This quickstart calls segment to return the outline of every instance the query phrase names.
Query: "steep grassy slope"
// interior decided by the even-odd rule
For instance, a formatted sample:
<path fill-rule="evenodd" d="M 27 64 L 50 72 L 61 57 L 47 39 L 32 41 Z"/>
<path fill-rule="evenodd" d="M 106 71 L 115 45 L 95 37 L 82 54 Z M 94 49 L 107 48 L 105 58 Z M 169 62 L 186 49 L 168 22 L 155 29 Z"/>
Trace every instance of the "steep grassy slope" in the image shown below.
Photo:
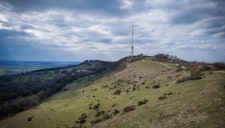
<path fill-rule="evenodd" d="M 14 127 L 21 128 L 41 128 L 86 127 L 118 127 L 125 128 L 126 127 L 147 127 L 145 128 L 154 127 L 221 127 L 225 126 L 225 75 L 224 71 L 204 71 L 203 74 L 202 79 L 196 80 L 188 80 L 177 84 L 177 80 L 189 76 L 189 71 L 176 71 L 176 65 L 168 63 L 153 61 L 149 58 L 128 64 L 124 70 L 108 74 L 101 78 L 95 75 L 85 77 L 77 80 L 73 83 L 66 86 L 67 91 L 63 91 L 53 96 L 36 107 L 20 113 L 14 116 L 1 121 L 0 122 L 0 128 L 10 128 Z"/>

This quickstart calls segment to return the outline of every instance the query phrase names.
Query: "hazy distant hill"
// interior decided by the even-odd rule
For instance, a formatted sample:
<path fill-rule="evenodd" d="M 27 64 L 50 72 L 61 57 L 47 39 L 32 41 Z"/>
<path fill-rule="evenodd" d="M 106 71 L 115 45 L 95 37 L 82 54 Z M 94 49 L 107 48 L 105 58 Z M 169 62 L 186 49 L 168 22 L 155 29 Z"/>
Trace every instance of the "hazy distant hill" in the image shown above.
<path fill-rule="evenodd" d="M 0 76 L 3 75 L 19 74 L 22 73 L 34 70 L 47 68 L 60 67 L 65 67 L 67 66 L 80 64 L 80 62 L 71 62 L 55 61 L 16 61 L 4 60 L 6 61 L 1 60 L 0 63 Z"/>

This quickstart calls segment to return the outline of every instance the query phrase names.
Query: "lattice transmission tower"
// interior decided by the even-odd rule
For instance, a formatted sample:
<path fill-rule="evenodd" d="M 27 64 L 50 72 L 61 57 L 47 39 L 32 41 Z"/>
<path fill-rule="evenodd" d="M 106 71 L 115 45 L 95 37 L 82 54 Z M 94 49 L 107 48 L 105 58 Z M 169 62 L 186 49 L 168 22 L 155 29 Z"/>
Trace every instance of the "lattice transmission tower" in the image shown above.
<path fill-rule="evenodd" d="M 134 25 L 132 25 L 132 29 L 131 32 L 132 30 L 131 35 L 131 56 L 133 56 L 134 52 L 134 45 L 133 47 L 134 41 Z"/>

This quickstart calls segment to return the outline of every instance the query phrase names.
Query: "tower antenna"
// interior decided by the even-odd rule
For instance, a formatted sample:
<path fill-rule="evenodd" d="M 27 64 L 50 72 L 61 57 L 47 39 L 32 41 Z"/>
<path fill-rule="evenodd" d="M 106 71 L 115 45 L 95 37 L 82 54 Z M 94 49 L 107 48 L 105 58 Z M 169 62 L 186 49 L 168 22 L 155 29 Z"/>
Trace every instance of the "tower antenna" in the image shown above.
<path fill-rule="evenodd" d="M 134 25 L 132 23 L 132 27 L 131 38 L 132 38 L 131 41 L 131 56 L 133 56 L 134 50 L 133 42 L 134 32 Z"/>

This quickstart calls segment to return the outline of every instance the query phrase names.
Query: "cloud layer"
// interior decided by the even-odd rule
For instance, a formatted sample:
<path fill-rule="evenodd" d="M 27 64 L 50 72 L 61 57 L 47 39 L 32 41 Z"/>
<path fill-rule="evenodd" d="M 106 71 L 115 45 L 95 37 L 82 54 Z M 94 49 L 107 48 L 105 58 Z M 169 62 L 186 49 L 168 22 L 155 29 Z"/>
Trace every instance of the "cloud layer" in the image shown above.
<path fill-rule="evenodd" d="M 1 0 L 0 5 L 0 59 L 37 60 L 64 60 L 81 61 L 87 59 L 93 59 L 116 60 L 122 57 L 130 54 L 131 30 L 131 25 L 134 24 L 135 35 L 134 36 L 135 54 L 143 53 L 150 55 L 158 53 L 167 53 L 175 55 L 188 60 L 207 61 L 225 61 L 225 9 L 224 10 L 225 2 L 222 0 L 216 0 L 212 1 L 206 0 L 185 0 L 181 1 L 167 0 L 104 0 L 75 0 L 67 2 L 58 0 L 39 0 L 31 2 L 27 0 Z"/>

